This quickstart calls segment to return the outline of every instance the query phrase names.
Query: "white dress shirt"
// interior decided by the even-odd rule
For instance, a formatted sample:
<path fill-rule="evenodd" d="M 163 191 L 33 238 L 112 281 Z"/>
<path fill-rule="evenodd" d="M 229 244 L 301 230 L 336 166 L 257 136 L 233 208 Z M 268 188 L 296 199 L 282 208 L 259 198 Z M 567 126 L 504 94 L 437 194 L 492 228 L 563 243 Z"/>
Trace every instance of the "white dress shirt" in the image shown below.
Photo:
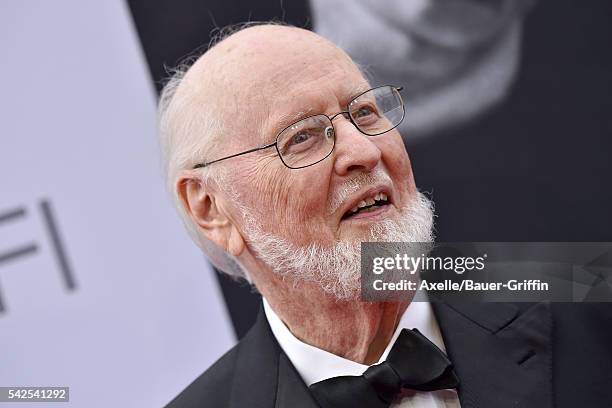
<path fill-rule="evenodd" d="M 293 335 L 264 298 L 263 301 L 265 314 L 273 333 L 279 344 L 305 382 L 308 386 L 319 381 L 338 376 L 361 376 L 369 366 L 352 361 L 302 342 Z M 384 361 L 402 328 L 417 328 L 420 332 L 441 349 L 445 351 L 443 340 L 435 317 L 428 302 L 411 302 L 401 319 L 391 341 L 378 362 Z M 460 404 L 455 390 L 439 390 L 432 392 L 418 392 L 404 397 L 390 406 L 394 408 L 459 408 Z"/>

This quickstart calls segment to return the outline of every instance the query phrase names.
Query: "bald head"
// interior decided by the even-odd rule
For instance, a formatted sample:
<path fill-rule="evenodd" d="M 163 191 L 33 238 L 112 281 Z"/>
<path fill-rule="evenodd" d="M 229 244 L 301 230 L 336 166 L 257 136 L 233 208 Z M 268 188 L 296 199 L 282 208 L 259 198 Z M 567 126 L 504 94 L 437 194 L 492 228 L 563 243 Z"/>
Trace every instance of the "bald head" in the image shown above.
<path fill-rule="evenodd" d="M 342 51 L 329 41 L 310 31 L 294 27 L 275 25 L 258 25 L 241 30 L 225 38 L 210 49 L 195 62 L 186 77 L 185 85 L 191 86 L 204 80 L 208 80 L 222 86 L 233 86 L 238 85 L 252 88 L 263 85 L 268 85 L 271 79 L 278 76 L 286 77 L 290 80 L 299 79 L 299 73 L 294 71 L 290 65 L 298 60 L 303 64 L 302 68 L 306 68 L 314 61 L 309 56 L 315 57 L 322 54 L 326 54 L 350 62 L 350 58 Z"/>
<path fill-rule="evenodd" d="M 274 118 L 275 106 L 285 104 L 285 97 L 305 83 L 311 86 L 317 79 L 325 76 L 340 66 L 343 71 L 358 69 L 348 55 L 329 41 L 310 31 L 294 27 L 277 25 L 259 25 L 243 29 L 223 39 L 198 59 L 188 71 L 175 96 L 191 99 L 192 105 L 199 108 L 206 106 L 209 110 L 213 110 L 226 131 L 239 136 L 247 130 L 251 138 L 256 128 L 259 134 L 264 131 L 265 123 Z M 232 141 L 240 145 L 244 142 L 233 136 Z M 228 150 L 237 147 L 233 142 L 234 146 L 224 145 Z M 250 125 L 246 129 L 244 125 L 245 119 Z M 266 135 L 260 135 L 265 139 Z"/>

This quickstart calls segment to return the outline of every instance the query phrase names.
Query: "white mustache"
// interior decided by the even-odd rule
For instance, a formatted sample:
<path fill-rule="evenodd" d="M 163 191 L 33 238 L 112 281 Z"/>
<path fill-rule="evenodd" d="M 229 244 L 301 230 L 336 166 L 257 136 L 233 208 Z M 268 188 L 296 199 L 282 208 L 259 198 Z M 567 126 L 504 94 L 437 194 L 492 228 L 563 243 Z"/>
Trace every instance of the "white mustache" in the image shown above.
<path fill-rule="evenodd" d="M 374 170 L 368 173 L 362 173 L 350 180 L 349 180 L 337 189 L 329 203 L 329 213 L 332 214 L 338 210 L 345 202 L 348 196 L 368 186 L 376 184 L 391 184 L 391 178 L 380 167 L 376 167 Z"/>

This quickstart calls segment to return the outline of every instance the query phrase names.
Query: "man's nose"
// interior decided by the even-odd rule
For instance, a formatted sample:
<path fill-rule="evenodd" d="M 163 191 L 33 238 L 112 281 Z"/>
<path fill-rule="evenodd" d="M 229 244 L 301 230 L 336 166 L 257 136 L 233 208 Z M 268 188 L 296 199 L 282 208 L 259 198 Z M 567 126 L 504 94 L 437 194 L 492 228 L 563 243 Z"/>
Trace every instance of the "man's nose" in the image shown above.
<path fill-rule="evenodd" d="M 353 123 L 343 115 L 334 120 L 334 126 L 336 133 L 336 137 L 334 159 L 334 169 L 337 174 L 343 176 L 355 171 L 372 171 L 381 160 L 381 151 L 375 143 L 372 137 L 366 135 L 359 131 Z"/>

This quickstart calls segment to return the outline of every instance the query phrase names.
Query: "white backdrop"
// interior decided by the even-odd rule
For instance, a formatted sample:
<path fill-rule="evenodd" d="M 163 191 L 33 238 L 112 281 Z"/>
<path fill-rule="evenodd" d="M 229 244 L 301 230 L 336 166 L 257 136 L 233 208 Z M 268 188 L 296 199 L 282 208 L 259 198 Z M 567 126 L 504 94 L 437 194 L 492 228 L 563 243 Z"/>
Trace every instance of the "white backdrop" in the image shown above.
<path fill-rule="evenodd" d="M 0 194 L 0 386 L 70 386 L 70 404 L 31 403 L 16 406 L 127 407 L 160 407 L 166 403 L 234 343 L 234 334 L 216 281 L 200 251 L 189 241 L 163 189 L 155 135 L 155 94 L 125 1 L 121 0 L 90 2 L 13 0 L 0 4 Z M 53 223 L 58 236 L 54 239 L 49 224 Z M 43 201 L 49 204 L 50 213 L 43 212 Z"/>

